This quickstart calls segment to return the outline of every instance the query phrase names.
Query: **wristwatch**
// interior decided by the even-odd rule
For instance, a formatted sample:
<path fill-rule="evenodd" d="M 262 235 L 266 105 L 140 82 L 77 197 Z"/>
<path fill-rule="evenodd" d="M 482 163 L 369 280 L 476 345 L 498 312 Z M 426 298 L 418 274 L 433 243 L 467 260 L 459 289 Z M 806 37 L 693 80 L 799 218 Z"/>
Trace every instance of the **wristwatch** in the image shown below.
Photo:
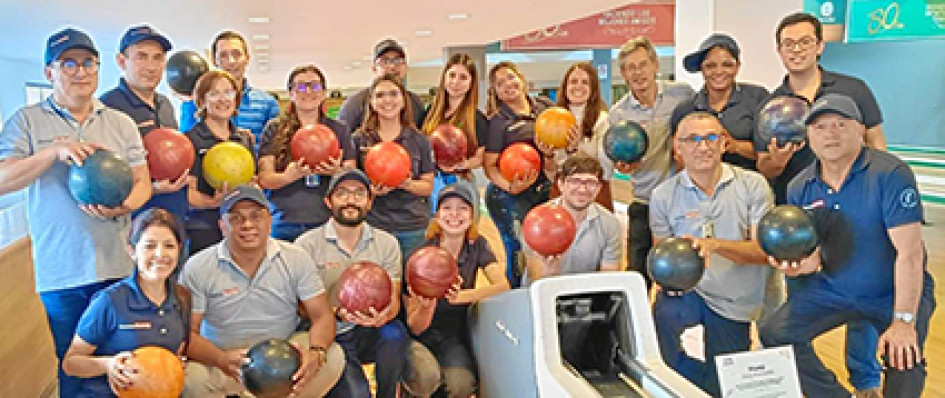
<path fill-rule="evenodd" d="M 894 312 L 894 319 L 902 322 L 908 324 L 913 324 L 915 321 L 915 315 L 914 313 L 904 312 Z"/>

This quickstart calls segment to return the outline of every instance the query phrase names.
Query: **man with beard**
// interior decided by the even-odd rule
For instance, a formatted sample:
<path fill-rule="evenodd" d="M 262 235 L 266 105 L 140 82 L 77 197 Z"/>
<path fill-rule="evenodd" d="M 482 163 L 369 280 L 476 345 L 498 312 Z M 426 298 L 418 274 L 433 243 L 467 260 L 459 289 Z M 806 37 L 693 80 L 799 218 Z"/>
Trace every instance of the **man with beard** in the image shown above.
<path fill-rule="evenodd" d="M 249 185 L 240 185 L 225 197 L 220 208 L 221 214 L 220 227 L 225 240 L 191 257 L 184 266 L 180 283 L 190 291 L 192 299 L 191 331 L 186 351 L 189 361 L 186 370 L 184 397 L 202 397 L 238 394 L 246 390 L 241 382 L 241 368 L 248 360 L 246 356 L 247 348 L 265 339 L 289 339 L 301 354 L 303 364 L 293 376 L 293 396 L 322 397 L 338 381 L 344 367 L 343 351 L 334 343 L 335 329 L 323 283 L 306 253 L 292 244 L 269 237 L 271 217 L 266 197 L 260 189 Z M 295 332 L 300 322 L 298 314 L 299 303 L 312 323 L 308 331 Z"/>
<path fill-rule="evenodd" d="M 398 242 L 393 236 L 364 222 L 373 200 L 369 179 L 358 169 L 348 169 L 337 174 L 330 180 L 325 202 L 332 215 L 328 222 L 299 236 L 295 243 L 309 254 L 329 291 L 334 292 L 340 275 L 349 266 L 361 261 L 370 261 L 378 264 L 387 271 L 393 283 L 391 302 L 386 308 L 373 310 L 369 314 L 348 312 L 340 308 L 335 293 L 330 294 L 330 303 L 338 316 L 336 341 L 344 348 L 346 364 L 342 378 L 328 396 L 333 397 L 370 397 L 370 389 L 361 366 L 363 362 L 374 362 L 378 397 L 396 397 L 399 383 L 406 369 L 409 343 L 407 331 L 403 323 L 396 318 L 400 310 L 401 274 L 401 254 Z"/>

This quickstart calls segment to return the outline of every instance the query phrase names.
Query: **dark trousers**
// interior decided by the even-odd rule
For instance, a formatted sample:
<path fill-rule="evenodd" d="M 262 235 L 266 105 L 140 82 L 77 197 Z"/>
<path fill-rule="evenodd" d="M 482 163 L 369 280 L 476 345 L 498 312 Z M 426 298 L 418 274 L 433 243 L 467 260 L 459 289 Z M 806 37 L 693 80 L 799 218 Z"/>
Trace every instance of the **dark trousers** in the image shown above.
<path fill-rule="evenodd" d="M 377 397 L 396 397 L 398 386 L 407 367 L 409 340 L 406 328 L 400 320 L 395 319 L 379 328 L 369 328 L 358 326 L 351 330 L 337 335 L 335 340 L 344 350 L 346 363 L 341 378 L 328 394 L 327 397 L 345 398 L 350 397 L 371 397 L 370 389 L 361 364 L 367 362 L 375 362 L 375 376 L 377 383 Z"/>
<path fill-rule="evenodd" d="M 58 290 L 40 293 L 40 298 L 45 308 L 48 323 L 54 342 L 56 355 L 60 360 L 58 372 L 59 382 L 59 396 L 64 397 L 76 396 L 81 388 L 83 379 L 66 375 L 62 369 L 61 362 L 75 334 L 78 322 L 96 292 L 109 286 L 118 280 L 108 280 L 74 288 Z M 16 320 L 7 320 L 13 322 Z"/>
<path fill-rule="evenodd" d="M 506 274 L 511 287 L 516 288 L 520 286 L 522 274 L 519 263 L 519 253 L 521 249 L 521 243 L 515 225 L 516 221 L 521 223 L 528 211 L 535 206 L 548 200 L 550 183 L 547 179 L 541 178 L 534 184 L 516 196 L 496 187 L 491 183 L 487 186 L 485 200 L 486 206 L 500 234 L 505 251 L 507 267 Z"/>
<path fill-rule="evenodd" d="M 723 317 L 710 308 L 699 294 L 694 291 L 690 291 L 680 296 L 671 296 L 662 291 L 658 294 L 653 307 L 654 319 L 661 353 L 667 365 L 671 367 L 696 385 L 715 397 L 721 396 L 715 361 L 716 355 L 745 351 L 750 348 L 750 322 L 731 320 Z M 705 362 L 689 357 L 681 347 L 680 338 L 685 329 L 699 324 L 704 325 L 704 335 Z"/>
<path fill-rule="evenodd" d="M 649 224 L 649 208 L 647 204 L 637 203 L 631 203 L 628 208 L 628 243 L 627 247 L 628 251 L 628 269 L 634 271 L 640 272 L 644 278 L 648 290 L 652 286 L 652 281 L 646 269 L 646 259 L 652 244 L 652 234 Z"/>
<path fill-rule="evenodd" d="M 838 382 L 835 374 L 828 370 L 816 355 L 811 342 L 816 337 L 839 326 L 855 321 L 867 321 L 879 331 L 886 331 L 891 321 L 890 300 L 874 301 L 856 297 L 837 291 L 828 280 L 819 274 L 804 277 L 804 287 L 794 288 L 784 305 L 760 326 L 759 333 L 764 346 L 769 347 L 792 344 L 803 393 L 809 397 L 849 397 L 850 393 Z M 925 360 L 909 370 L 899 371 L 887 365 L 885 369 L 884 396 L 901 398 L 920 397 L 924 385 L 927 372 Z M 920 351 L 925 354 L 924 345 L 927 335 L 930 318 L 936 305 L 934 297 L 934 282 L 929 274 L 925 273 L 915 326 Z"/>
<path fill-rule="evenodd" d="M 471 345 L 466 335 L 462 336 L 457 333 L 447 333 L 437 329 L 429 329 L 417 339 L 428 348 L 436 359 L 442 374 L 443 384 L 432 396 L 436 398 L 459 397 L 468 397 L 475 393 L 477 378 L 476 362 L 472 354 Z"/>

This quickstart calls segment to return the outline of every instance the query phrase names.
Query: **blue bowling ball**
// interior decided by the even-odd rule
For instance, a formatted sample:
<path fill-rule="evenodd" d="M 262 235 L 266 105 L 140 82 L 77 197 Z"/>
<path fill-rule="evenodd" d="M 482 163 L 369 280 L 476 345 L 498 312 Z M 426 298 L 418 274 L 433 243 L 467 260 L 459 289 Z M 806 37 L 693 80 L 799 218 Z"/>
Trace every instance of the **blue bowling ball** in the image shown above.
<path fill-rule="evenodd" d="M 83 205 L 100 205 L 111 208 L 120 206 L 131 192 L 134 184 L 133 172 L 128 163 L 108 150 L 99 149 L 85 159 L 81 166 L 73 165 L 69 167 L 67 183 L 70 192 L 77 202 Z"/>
<path fill-rule="evenodd" d="M 810 108 L 809 104 L 805 99 L 792 96 L 780 96 L 768 101 L 759 113 L 756 135 L 766 145 L 775 137 L 777 145 L 781 147 L 790 142 L 797 144 L 805 141 L 807 136 L 807 129 L 804 120 Z"/>
<path fill-rule="evenodd" d="M 257 398 L 285 397 L 292 391 L 293 383 L 291 377 L 301 367 L 301 354 L 287 340 L 269 339 L 257 343 L 247 351 L 246 356 L 250 361 L 242 366 L 243 381 L 248 390 Z"/>
<path fill-rule="evenodd" d="M 650 249 L 646 260 L 647 271 L 654 282 L 660 285 L 662 289 L 671 292 L 685 292 L 695 287 L 699 282 L 704 274 L 705 266 L 704 260 L 693 246 L 693 240 L 686 238 L 674 238 L 665 238 Z"/>
<path fill-rule="evenodd" d="M 638 123 L 628 120 L 624 120 L 610 126 L 605 135 L 603 145 L 606 156 L 616 162 L 631 163 L 639 161 L 643 158 L 647 150 L 648 144 L 648 138 L 645 129 Z"/>
<path fill-rule="evenodd" d="M 780 205 L 769 210 L 760 220 L 757 227 L 758 240 L 764 252 L 778 260 L 785 261 L 798 261 L 807 257 L 815 250 L 819 243 L 819 239 L 812 220 L 804 210 L 794 205 Z"/>

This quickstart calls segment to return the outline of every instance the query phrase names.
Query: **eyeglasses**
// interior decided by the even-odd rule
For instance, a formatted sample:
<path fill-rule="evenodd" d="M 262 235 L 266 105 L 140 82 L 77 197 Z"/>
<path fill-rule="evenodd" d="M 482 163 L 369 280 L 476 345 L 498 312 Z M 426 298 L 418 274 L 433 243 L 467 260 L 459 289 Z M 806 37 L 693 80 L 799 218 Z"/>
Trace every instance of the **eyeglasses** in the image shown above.
<path fill-rule="evenodd" d="M 719 62 L 709 61 L 702 64 L 702 68 L 705 70 L 715 70 L 719 68 L 729 69 L 733 69 L 738 66 L 737 62 L 733 60 L 724 60 L 726 61 Z"/>
<path fill-rule="evenodd" d="M 591 189 L 596 189 L 602 183 L 597 179 L 583 179 L 570 177 L 565 179 L 565 183 L 571 186 L 576 188 L 578 187 L 590 190 Z"/>
<path fill-rule="evenodd" d="M 719 142 L 721 136 L 715 133 L 711 133 L 703 136 L 697 135 L 691 135 L 687 137 L 680 137 L 678 141 L 696 146 L 703 142 L 709 145 Z"/>
<path fill-rule="evenodd" d="M 73 76 L 77 74 L 80 68 L 84 69 L 88 73 L 96 73 L 99 69 L 100 61 L 97 59 L 89 58 L 81 61 L 74 59 L 65 59 L 54 61 L 66 76 Z"/>
<path fill-rule="evenodd" d="M 303 93 L 314 93 L 323 92 L 324 88 L 321 82 L 298 82 L 293 84 L 290 88 L 294 89 L 296 92 Z"/>
<path fill-rule="evenodd" d="M 383 57 L 378 59 L 374 61 L 379 65 L 386 66 L 399 66 L 405 64 L 406 61 L 405 58 L 399 57 L 387 58 Z"/>
<path fill-rule="evenodd" d="M 366 188 L 350 189 L 345 189 L 339 188 L 332 192 L 331 196 L 336 200 L 348 200 L 353 199 L 357 201 L 361 201 L 369 197 L 369 193 Z"/>
<path fill-rule="evenodd" d="M 236 98 L 237 92 L 236 90 L 229 90 L 219 91 L 213 90 L 215 91 L 210 91 L 206 93 L 206 98 L 210 101 L 215 101 L 224 99 L 233 100 Z"/>
<path fill-rule="evenodd" d="M 245 215 L 240 213 L 228 213 L 223 216 L 223 218 L 228 224 L 236 226 L 242 225 L 244 223 L 248 220 L 253 224 L 258 224 L 266 220 L 269 215 L 268 211 L 264 210 L 255 210 Z"/>
<path fill-rule="evenodd" d="M 811 36 L 806 36 L 796 40 L 790 39 L 784 39 L 780 42 L 780 46 L 782 49 L 793 50 L 798 47 L 801 50 L 806 50 L 812 48 L 818 41 L 815 37 Z"/>

